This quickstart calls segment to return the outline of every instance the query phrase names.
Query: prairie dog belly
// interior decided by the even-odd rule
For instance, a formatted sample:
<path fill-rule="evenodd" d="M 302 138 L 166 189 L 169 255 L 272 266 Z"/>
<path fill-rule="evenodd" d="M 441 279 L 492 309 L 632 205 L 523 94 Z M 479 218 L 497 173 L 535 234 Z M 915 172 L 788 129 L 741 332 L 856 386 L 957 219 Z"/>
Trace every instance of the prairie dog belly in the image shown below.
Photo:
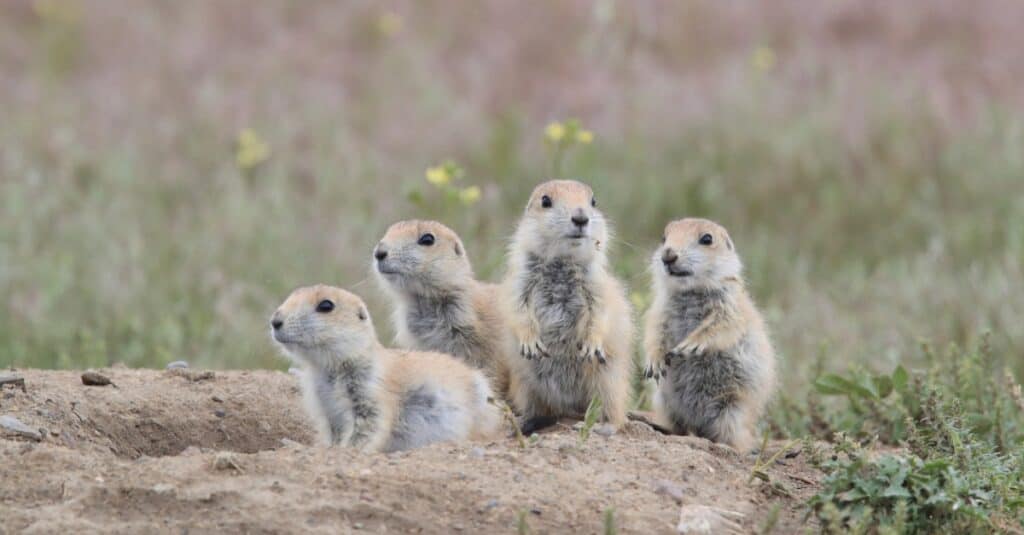
<path fill-rule="evenodd" d="M 749 337 L 744 337 L 732 351 L 717 351 L 688 356 L 672 361 L 666 377 L 662 379 L 658 388 L 658 401 L 676 432 L 699 435 L 717 441 L 718 428 L 716 424 L 726 411 L 741 405 L 744 397 L 752 390 L 753 377 L 741 353 L 749 350 Z"/>
<path fill-rule="evenodd" d="M 527 295 L 540 330 L 539 335 L 550 356 L 555 359 L 575 359 L 580 353 L 580 336 L 590 330 L 590 317 L 593 312 L 594 298 L 587 275 L 589 269 L 565 258 L 556 258 L 545 262 L 533 257 L 528 265 Z"/>
<path fill-rule="evenodd" d="M 591 374 L 584 368 L 596 365 L 574 357 L 570 358 L 546 357 L 527 362 L 531 381 L 530 387 L 538 400 L 558 414 L 583 414 L 589 405 L 595 386 L 590 379 Z"/>

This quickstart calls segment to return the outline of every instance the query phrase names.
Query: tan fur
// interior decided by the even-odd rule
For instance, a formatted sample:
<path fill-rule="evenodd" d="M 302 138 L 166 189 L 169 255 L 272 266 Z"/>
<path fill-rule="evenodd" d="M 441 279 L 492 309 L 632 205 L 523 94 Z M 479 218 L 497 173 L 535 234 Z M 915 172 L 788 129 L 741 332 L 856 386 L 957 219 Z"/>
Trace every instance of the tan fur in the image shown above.
<path fill-rule="evenodd" d="M 404 348 L 448 353 L 485 372 L 491 380 L 493 390 L 504 398 L 508 395 L 510 349 L 509 332 L 497 301 L 497 286 L 476 280 L 466 251 L 458 235 L 448 227 L 436 221 L 411 220 L 395 223 L 386 232 L 376 247 L 374 253 L 386 252 L 387 256 L 374 262 L 376 275 L 383 288 L 392 296 L 395 307 L 393 318 L 398 345 Z M 425 307 L 429 312 L 424 316 L 416 303 L 429 302 L 433 304 L 443 300 L 458 305 L 449 307 L 452 320 L 458 324 L 456 328 L 440 319 L 437 305 Z M 434 236 L 435 242 L 428 246 L 418 245 L 419 239 L 428 233 Z M 385 274 L 385 267 L 393 272 Z"/>
<path fill-rule="evenodd" d="M 515 407 L 523 412 L 524 419 L 535 417 L 579 416 L 589 399 L 596 396 L 603 402 L 603 419 L 615 425 L 624 423 L 628 400 L 633 335 L 630 306 L 623 285 L 608 272 L 606 254 L 608 231 L 603 215 L 592 206 L 593 192 L 589 186 L 575 181 L 559 180 L 541 184 L 533 191 L 510 247 L 509 269 L 501 288 L 503 305 L 516 342 L 515 349 L 522 357 L 512 360 L 512 379 L 511 390 Z M 540 303 L 544 297 L 531 288 L 543 283 L 532 279 L 536 274 L 531 262 L 548 262 L 561 258 L 587 272 L 584 278 L 585 293 L 592 297 L 592 305 L 579 310 L 571 331 L 558 333 L 550 319 L 558 304 L 553 307 Z M 569 219 L 575 214 L 586 215 L 590 220 L 584 237 L 566 237 L 574 228 Z M 573 341 L 569 350 L 554 354 L 544 339 L 545 331 L 549 337 Z M 579 377 L 564 377 L 543 381 L 537 373 L 575 373 L 567 370 L 578 370 Z M 567 402 L 557 404 L 549 401 L 558 398 L 583 400 L 583 406 Z M 542 363 L 542 359 L 562 359 L 579 363 L 556 364 Z M 541 206 L 544 195 L 553 200 L 550 209 Z M 545 327 L 542 322 L 546 316 L 550 324 Z"/>
<path fill-rule="evenodd" d="M 664 396 L 683 395 L 665 380 L 670 365 L 686 366 L 688 359 L 696 355 L 711 354 L 723 358 L 735 358 L 748 379 L 741 391 L 729 393 L 736 398 L 732 408 L 722 411 L 720 418 L 710 426 L 710 433 L 739 450 L 747 451 L 753 447 L 755 425 L 775 388 L 775 355 L 763 320 L 746 290 L 741 276 L 742 266 L 731 239 L 724 228 L 709 220 L 690 218 L 670 222 L 665 229 L 664 242 L 652 259 L 654 300 L 645 318 L 643 347 L 648 361 L 647 375 L 660 379 L 656 408 L 660 424 L 670 427 L 673 417 Z M 673 292 L 715 292 L 719 299 L 710 300 L 707 315 L 681 340 L 668 340 L 666 329 L 671 306 L 679 306 L 672 298 Z M 672 266 L 678 274 L 689 269 L 693 274 L 671 277 L 663 258 L 674 253 L 679 257 Z M 711 234 L 713 241 L 711 245 L 703 245 L 699 241 L 704 234 Z"/>
<path fill-rule="evenodd" d="M 454 408 L 438 415 L 438 419 L 452 424 L 449 431 L 437 440 L 473 439 L 494 437 L 501 427 L 501 413 L 487 400 L 491 394 L 486 379 L 480 371 L 472 369 L 448 355 L 387 349 L 378 342 L 372 322 L 365 305 L 359 297 L 339 288 L 319 285 L 295 290 L 275 312 L 272 318 L 272 336 L 287 354 L 304 367 L 302 383 L 307 409 L 315 424 L 324 443 L 356 447 L 368 451 L 403 449 L 401 440 L 395 438 L 405 431 L 412 433 L 424 431 L 398 429 L 409 410 L 409 396 L 419 392 L 436 393 L 445 404 L 436 404 Z M 351 416 L 361 411 L 372 413 L 364 423 L 368 432 L 363 436 Z M 356 407 L 346 395 L 354 386 L 365 393 L 363 405 Z M 334 308 L 328 312 L 317 312 L 317 306 L 325 300 L 332 301 Z M 406 443 L 423 438 L 410 434 L 403 439 Z"/>

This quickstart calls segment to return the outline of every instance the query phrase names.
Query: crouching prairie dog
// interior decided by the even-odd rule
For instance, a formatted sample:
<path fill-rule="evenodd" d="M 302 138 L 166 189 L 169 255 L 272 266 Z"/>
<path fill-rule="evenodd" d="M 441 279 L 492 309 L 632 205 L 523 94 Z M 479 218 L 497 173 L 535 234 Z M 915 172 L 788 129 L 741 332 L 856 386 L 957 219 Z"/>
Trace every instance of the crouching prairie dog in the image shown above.
<path fill-rule="evenodd" d="M 306 407 L 324 444 L 350 446 L 369 451 L 395 451 L 415 448 L 442 441 L 488 438 L 500 432 L 502 414 L 488 401 L 492 394 L 485 376 L 448 355 L 436 353 L 416 353 L 386 349 L 378 341 L 367 308 L 360 298 L 342 289 L 320 285 L 296 289 L 274 313 L 271 319 L 272 336 L 288 356 L 304 368 L 302 384 Z"/>
<path fill-rule="evenodd" d="M 689 218 L 670 222 L 665 229 L 662 244 L 652 257 L 653 301 L 645 320 L 644 348 L 648 362 L 646 375 L 658 380 L 654 407 L 660 423 L 678 434 L 692 434 L 729 445 L 741 451 L 749 451 L 753 446 L 755 425 L 774 390 L 776 358 L 763 319 L 748 295 L 741 277 L 742 266 L 734 245 L 726 230 L 711 220 Z"/>
<path fill-rule="evenodd" d="M 590 187 L 577 181 L 557 180 L 541 184 L 533 191 L 510 246 L 508 273 L 502 285 L 502 300 L 520 358 L 512 360 L 512 402 L 521 413 L 523 433 L 528 433 L 551 424 L 562 416 L 577 417 L 585 412 L 591 400 L 596 397 L 601 400 L 604 420 L 616 426 L 624 423 L 628 400 L 633 332 L 631 310 L 623 286 L 607 269 L 608 228 Z"/>
<path fill-rule="evenodd" d="M 395 223 L 386 232 L 373 251 L 375 271 L 382 287 L 392 295 L 395 306 L 393 318 L 399 346 L 410 349 L 436 351 L 452 355 L 485 372 L 491 380 L 494 392 L 506 398 L 509 379 L 510 337 L 497 302 L 496 285 L 476 281 L 463 243 L 455 232 L 439 222 L 410 220 Z"/>

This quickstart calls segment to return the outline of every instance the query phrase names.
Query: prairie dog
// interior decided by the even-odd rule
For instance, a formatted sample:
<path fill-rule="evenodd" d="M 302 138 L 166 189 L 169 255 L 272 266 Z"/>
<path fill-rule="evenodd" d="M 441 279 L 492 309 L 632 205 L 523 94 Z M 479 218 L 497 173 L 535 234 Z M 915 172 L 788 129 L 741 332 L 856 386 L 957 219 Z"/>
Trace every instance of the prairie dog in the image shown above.
<path fill-rule="evenodd" d="M 274 313 L 271 319 L 272 336 L 289 357 L 305 368 L 302 378 L 306 407 L 324 443 L 355 447 L 368 451 L 393 451 L 410 449 L 441 441 L 492 437 L 501 428 L 501 413 L 487 400 L 492 394 L 484 375 L 449 356 L 437 353 L 414 353 L 386 349 L 379 344 L 366 306 L 359 297 L 339 288 L 319 285 L 296 289 Z"/>
<path fill-rule="evenodd" d="M 665 228 L 663 242 L 652 257 L 653 301 L 645 320 L 644 348 L 648 361 L 647 376 L 659 379 L 654 408 L 661 423 L 676 433 L 693 434 L 730 445 L 741 452 L 753 448 L 754 427 L 775 387 L 775 356 L 763 319 L 748 295 L 741 277 L 742 265 L 727 231 L 716 223 L 703 219 L 688 218 L 671 222 Z"/>
<path fill-rule="evenodd" d="M 532 193 L 511 245 L 508 272 L 502 286 L 502 300 L 520 358 L 512 360 L 512 402 L 522 414 L 524 434 L 551 424 L 562 416 L 578 416 L 585 412 L 592 397 L 601 399 L 604 420 L 616 426 L 625 421 L 628 398 L 633 333 L 631 310 L 623 286 L 608 272 L 606 253 L 608 238 L 607 222 L 597 207 L 592 188 L 577 181 L 557 180 L 539 184 Z"/>
<path fill-rule="evenodd" d="M 491 378 L 493 388 L 499 395 L 506 396 L 509 378 L 508 363 L 511 343 L 497 300 L 496 286 L 476 281 L 464 246 L 456 233 L 440 222 L 411 220 L 392 224 L 373 251 L 374 263 L 378 281 L 394 298 L 395 307 L 393 318 L 399 345 L 409 349 L 436 351 L 452 355 L 485 372 Z"/>

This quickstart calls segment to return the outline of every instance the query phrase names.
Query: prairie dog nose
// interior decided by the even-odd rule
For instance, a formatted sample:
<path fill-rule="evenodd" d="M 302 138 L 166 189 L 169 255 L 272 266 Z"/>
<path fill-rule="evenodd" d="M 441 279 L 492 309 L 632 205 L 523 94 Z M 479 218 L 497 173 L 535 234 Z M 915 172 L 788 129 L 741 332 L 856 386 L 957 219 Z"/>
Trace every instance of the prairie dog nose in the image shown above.
<path fill-rule="evenodd" d="M 388 256 L 387 250 L 382 245 L 378 245 L 374 252 L 374 256 L 378 261 L 383 260 Z"/>
<path fill-rule="evenodd" d="M 280 319 L 276 317 L 274 317 L 271 321 L 272 329 L 277 330 L 281 328 L 283 324 L 283 320 Z"/>
<path fill-rule="evenodd" d="M 589 217 L 581 211 L 579 211 L 570 218 L 574 225 L 581 228 L 588 224 L 589 220 Z"/>
<path fill-rule="evenodd" d="M 665 249 L 662 256 L 662 261 L 665 265 L 669 265 L 674 264 L 678 260 L 678 256 L 675 252 L 670 249 Z"/>

